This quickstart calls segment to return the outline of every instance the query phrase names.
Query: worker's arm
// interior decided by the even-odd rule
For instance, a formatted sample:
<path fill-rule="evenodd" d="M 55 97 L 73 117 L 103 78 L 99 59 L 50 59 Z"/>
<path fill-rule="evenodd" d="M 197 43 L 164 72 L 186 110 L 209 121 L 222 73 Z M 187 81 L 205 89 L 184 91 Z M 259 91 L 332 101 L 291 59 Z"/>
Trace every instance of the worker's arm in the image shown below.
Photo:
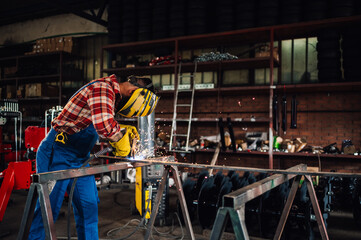
<path fill-rule="evenodd" d="M 115 142 L 122 138 L 121 128 L 117 121 L 115 120 L 114 116 L 114 112 L 115 94 L 110 84 L 102 82 L 95 83 L 88 96 L 87 102 L 90 109 L 92 118 L 92 122 L 97 132 L 100 137 Z"/>
<path fill-rule="evenodd" d="M 108 139 L 115 150 L 113 155 L 125 157 L 129 154 L 131 149 L 130 142 L 135 138 L 139 138 L 138 132 L 135 127 L 127 125 L 120 125 L 114 118 L 114 111 L 115 95 L 110 85 L 104 82 L 100 82 L 95 84 L 88 98 L 88 105 L 91 111 L 92 119 L 93 124 L 99 136 L 103 138 Z"/>

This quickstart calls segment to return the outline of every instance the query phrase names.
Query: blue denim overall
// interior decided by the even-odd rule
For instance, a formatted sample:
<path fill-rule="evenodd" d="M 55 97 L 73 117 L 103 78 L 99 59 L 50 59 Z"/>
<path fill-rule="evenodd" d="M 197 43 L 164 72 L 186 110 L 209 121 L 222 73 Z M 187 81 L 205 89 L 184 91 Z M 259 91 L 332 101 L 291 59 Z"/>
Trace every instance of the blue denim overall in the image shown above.
<path fill-rule="evenodd" d="M 90 126 L 83 130 L 72 135 L 68 135 L 68 139 L 65 144 L 55 141 L 57 133 L 53 128 L 39 146 L 36 159 L 38 173 L 76 168 L 79 168 L 90 156 L 90 152 L 98 139 L 98 135 L 92 123 Z M 94 175 L 78 178 L 75 188 L 72 202 L 74 211 L 78 239 L 98 239 L 98 204 L 99 200 Z M 50 200 L 54 222 L 57 218 L 64 198 L 65 192 L 69 193 L 72 185 L 73 179 L 66 179 L 57 181 L 50 195 Z M 45 235 L 39 202 L 36 207 L 32 224 L 29 235 L 29 239 L 45 239 Z"/>

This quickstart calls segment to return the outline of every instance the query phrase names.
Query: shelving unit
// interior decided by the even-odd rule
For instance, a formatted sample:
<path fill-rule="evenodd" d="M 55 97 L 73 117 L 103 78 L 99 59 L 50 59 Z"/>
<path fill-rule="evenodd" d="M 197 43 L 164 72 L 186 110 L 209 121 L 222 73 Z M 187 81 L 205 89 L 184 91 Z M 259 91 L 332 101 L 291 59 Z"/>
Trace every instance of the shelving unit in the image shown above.
<path fill-rule="evenodd" d="M 274 82 L 273 76 L 274 68 L 277 67 L 282 71 L 280 62 L 276 60 L 273 54 L 274 43 L 283 40 L 310 37 L 314 37 L 322 30 L 328 30 L 332 31 L 352 26 L 360 26 L 361 22 L 361 16 L 353 16 L 351 17 L 334 18 L 314 21 L 280 25 L 237 30 L 234 31 L 163 39 L 107 45 L 102 48 L 102 61 L 108 52 L 112 56 L 118 55 L 125 56 L 140 54 L 152 54 L 158 49 L 166 48 L 172 50 L 174 57 L 175 64 L 155 66 L 136 66 L 132 68 L 119 67 L 115 68 L 107 68 L 103 69 L 103 62 L 101 62 L 101 72 L 109 74 L 113 73 L 124 77 L 132 74 L 139 75 L 174 74 L 177 82 L 178 62 L 179 52 L 185 50 L 202 49 L 220 47 L 223 49 L 252 43 L 263 43 L 268 42 L 270 46 L 270 57 L 256 58 L 244 58 L 236 60 L 213 62 L 202 62 L 198 63 L 198 71 L 212 71 L 220 73 L 225 70 L 231 70 L 265 68 L 270 68 L 269 75 L 270 83 L 266 86 L 239 86 L 225 87 L 222 83 L 222 79 L 219 73 L 217 83 L 214 89 L 204 89 L 196 91 L 196 96 L 214 95 L 215 98 L 219 99 L 221 94 L 229 96 L 253 92 L 251 93 L 268 95 L 269 101 L 268 117 L 263 117 L 255 122 L 268 124 L 269 134 L 269 139 L 273 139 L 272 106 L 272 101 L 274 93 L 283 93 L 285 88 L 288 93 L 342 91 L 359 91 L 361 88 L 361 82 L 355 82 L 321 83 L 303 84 L 283 85 L 279 76 L 279 82 Z M 273 154 L 280 155 L 272 151 L 272 141 L 270 141 L 270 151 L 261 155 L 268 154 L 269 162 L 268 167 L 273 169 Z M 194 68 L 194 63 L 182 63 L 182 69 L 185 72 L 190 71 Z M 212 122 L 217 123 L 217 118 L 206 118 L 195 120 L 201 123 Z M 171 97 L 175 91 L 160 91 L 158 94 L 167 98 Z M 171 118 L 163 118 L 155 121 L 162 122 L 169 122 Z M 245 120 L 243 122 L 251 123 L 253 121 Z"/>
<path fill-rule="evenodd" d="M 39 125 L 44 119 L 44 112 L 51 107 L 64 104 L 68 97 L 79 86 L 70 87 L 74 84 L 67 84 L 70 82 L 79 82 L 79 85 L 83 84 L 82 68 L 84 63 L 82 59 L 67 52 L 60 51 L 58 52 L 51 52 L 17 56 L 4 58 L 0 58 L 0 78 L 1 98 L 10 98 L 17 99 L 19 103 L 19 108 L 23 115 L 23 125 L 25 128 L 29 125 Z M 8 90 L 11 90 L 10 94 Z"/>

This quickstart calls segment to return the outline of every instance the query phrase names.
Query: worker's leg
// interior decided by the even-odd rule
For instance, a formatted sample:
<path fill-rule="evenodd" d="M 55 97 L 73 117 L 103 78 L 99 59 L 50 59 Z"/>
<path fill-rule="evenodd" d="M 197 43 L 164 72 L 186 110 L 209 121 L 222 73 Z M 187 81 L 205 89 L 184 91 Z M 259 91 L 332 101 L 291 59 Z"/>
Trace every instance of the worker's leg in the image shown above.
<path fill-rule="evenodd" d="M 53 216 L 53 220 L 56 221 L 57 218 L 63 201 L 65 192 L 70 181 L 69 179 L 65 180 L 57 181 L 57 182 L 49 197 Z M 38 200 L 36 207 L 32 224 L 30 230 L 28 239 L 33 239 L 31 240 L 40 239 L 42 240 L 45 239 L 45 233 L 41 212 L 39 201 Z"/>
<path fill-rule="evenodd" d="M 95 180 L 94 176 L 88 176 L 84 177 L 78 178 L 74 191 L 73 200 L 73 206 L 76 224 L 78 239 L 83 240 L 98 239 L 98 204 L 99 200 L 96 187 Z M 70 189 L 67 190 L 70 192 Z"/>

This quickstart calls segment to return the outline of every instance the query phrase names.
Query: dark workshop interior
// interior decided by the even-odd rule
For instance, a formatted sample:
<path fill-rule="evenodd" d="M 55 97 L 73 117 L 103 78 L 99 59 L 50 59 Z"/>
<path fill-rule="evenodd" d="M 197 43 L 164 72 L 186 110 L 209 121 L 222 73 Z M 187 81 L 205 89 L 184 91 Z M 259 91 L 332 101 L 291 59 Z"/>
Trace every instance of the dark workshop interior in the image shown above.
<path fill-rule="evenodd" d="M 321 239 L 354 240 L 361 238 L 361 1 L 353 0 L 59 0 L 13 0 L 1 2 L 0 13 L 0 240 L 28 239 L 36 202 L 40 205 L 46 239 L 89 239 L 79 236 L 74 217 L 79 211 L 71 208 L 73 195 L 69 188 L 65 193 L 58 217 L 54 223 L 49 200 L 49 191 L 52 183 L 94 175 L 99 198 L 98 209 L 98 234 L 89 234 L 90 239 L 250 239 L 316 240 Z M 87 167 L 38 173 L 36 169 L 39 146 L 54 130 L 54 120 L 63 115 L 77 91 L 95 79 L 106 78 L 114 74 L 121 83 L 133 77 L 152 80 L 154 96 L 158 96 L 155 109 L 148 116 L 112 114 L 111 118 L 120 124 L 135 127 L 140 135 L 137 143 L 126 141 L 132 152 L 120 158 L 116 153 L 116 147 L 106 139 L 99 138 L 91 149 Z"/>

